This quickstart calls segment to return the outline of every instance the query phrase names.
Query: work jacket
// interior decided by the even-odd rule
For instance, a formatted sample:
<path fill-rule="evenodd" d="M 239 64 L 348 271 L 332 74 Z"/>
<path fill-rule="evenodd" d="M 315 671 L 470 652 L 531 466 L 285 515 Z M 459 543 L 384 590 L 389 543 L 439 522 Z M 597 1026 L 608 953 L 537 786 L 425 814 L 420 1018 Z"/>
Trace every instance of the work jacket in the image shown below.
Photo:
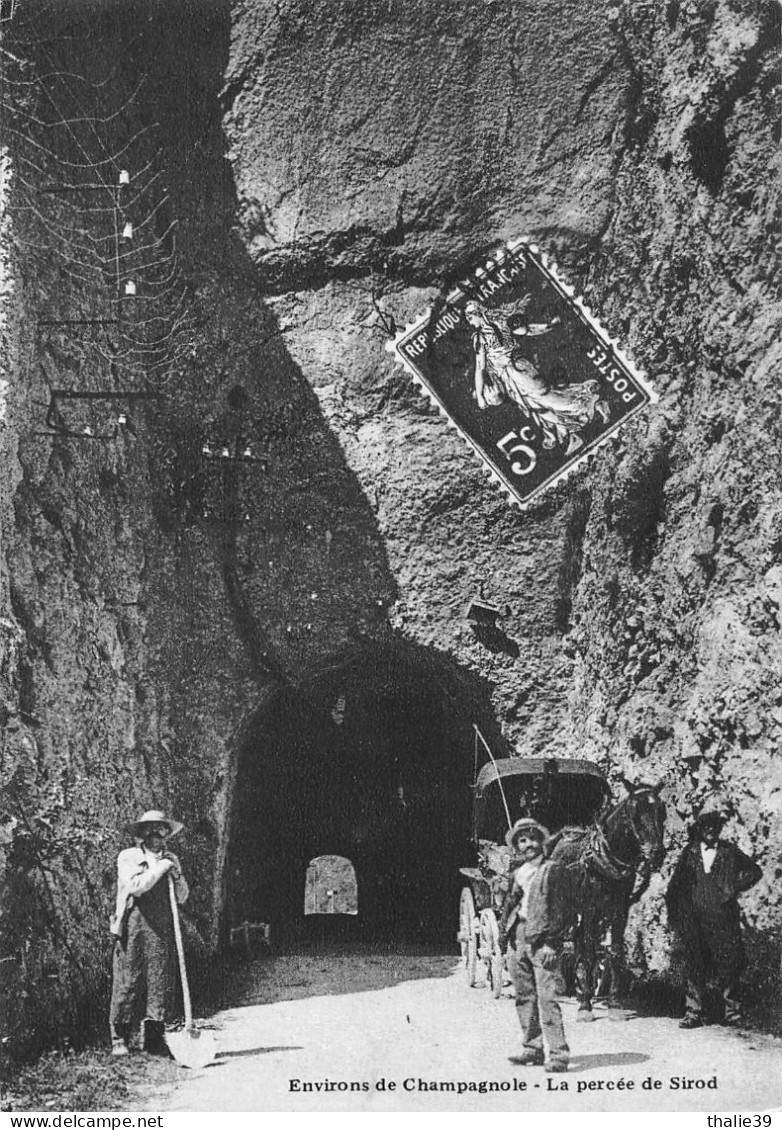
<path fill-rule="evenodd" d="M 525 942 L 533 949 L 543 944 L 556 945 L 562 942 L 569 929 L 576 921 L 575 899 L 571 872 L 559 863 L 545 859 L 529 880 L 524 929 Z M 508 933 L 520 919 L 521 904 L 524 893 L 514 874 L 514 879 L 503 916 L 503 932 Z"/>
<path fill-rule="evenodd" d="M 163 860 L 170 859 L 174 861 L 176 870 L 180 872 L 180 879 L 174 879 L 174 887 L 177 904 L 183 904 L 189 895 L 188 885 L 182 874 L 178 856 L 166 851 L 160 857 L 149 851 L 143 845 L 139 845 L 120 852 L 117 862 L 118 885 L 115 912 L 111 920 L 110 933 L 117 937 L 122 938 L 127 917 L 134 903 L 135 898 L 150 891 L 161 879 L 167 883 L 166 871 L 162 866 Z"/>

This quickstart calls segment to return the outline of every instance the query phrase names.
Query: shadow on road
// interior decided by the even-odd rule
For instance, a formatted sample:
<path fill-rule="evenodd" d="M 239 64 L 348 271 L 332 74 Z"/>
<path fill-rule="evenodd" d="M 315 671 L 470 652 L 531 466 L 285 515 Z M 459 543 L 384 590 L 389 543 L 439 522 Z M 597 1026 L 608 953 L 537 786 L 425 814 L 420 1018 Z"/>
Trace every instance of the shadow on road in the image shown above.
<path fill-rule="evenodd" d="M 604 1053 L 589 1055 L 581 1055 L 575 1056 L 570 1060 L 569 1073 L 575 1073 L 596 1068 L 603 1068 L 615 1066 L 626 1066 L 650 1061 L 651 1057 L 640 1053 Z"/>
<path fill-rule="evenodd" d="M 267 1046 L 243 1049 L 234 1051 L 218 1052 L 216 1062 L 213 1066 L 218 1066 L 222 1060 L 261 1055 L 276 1052 L 292 1050 L 304 1050 L 301 1045 L 281 1045 L 277 1046 Z"/>
<path fill-rule="evenodd" d="M 625 1022 L 633 1021 L 638 1019 L 639 1013 L 633 1009 L 626 1007 L 604 1006 L 597 1002 L 593 1014 L 594 1021 Z"/>

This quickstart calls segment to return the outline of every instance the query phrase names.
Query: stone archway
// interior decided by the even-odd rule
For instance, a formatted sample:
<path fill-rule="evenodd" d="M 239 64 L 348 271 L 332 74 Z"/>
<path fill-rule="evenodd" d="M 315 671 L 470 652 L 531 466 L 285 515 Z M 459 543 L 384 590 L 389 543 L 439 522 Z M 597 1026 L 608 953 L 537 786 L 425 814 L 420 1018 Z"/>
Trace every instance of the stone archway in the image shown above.
<path fill-rule="evenodd" d="M 228 819 L 223 916 L 225 923 L 255 918 L 271 922 L 274 936 L 284 942 L 302 936 L 302 886 L 308 862 L 318 855 L 342 855 L 354 864 L 361 897 L 358 920 L 359 935 L 370 938 L 451 939 L 454 933 L 459 884 L 458 867 L 469 859 L 473 768 L 473 720 L 493 730 L 487 685 L 449 659 L 423 647 L 392 641 L 387 647 L 372 645 L 310 673 L 297 687 L 278 687 L 248 722 L 237 757 L 232 804 Z"/>

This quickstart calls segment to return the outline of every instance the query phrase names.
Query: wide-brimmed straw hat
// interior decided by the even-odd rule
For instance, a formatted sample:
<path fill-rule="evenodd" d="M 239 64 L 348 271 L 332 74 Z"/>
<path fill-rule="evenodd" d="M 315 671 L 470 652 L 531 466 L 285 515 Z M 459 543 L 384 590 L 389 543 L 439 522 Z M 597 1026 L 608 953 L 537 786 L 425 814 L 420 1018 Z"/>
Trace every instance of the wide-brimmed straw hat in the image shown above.
<path fill-rule="evenodd" d="M 549 838 L 550 832 L 541 824 L 532 818 L 525 817 L 518 820 L 508 832 L 506 836 L 506 845 L 513 849 L 519 836 L 523 833 L 536 832 L 542 843 Z"/>
<path fill-rule="evenodd" d="M 164 824 L 168 826 L 170 836 L 176 835 L 183 829 L 184 825 L 180 822 L 173 820 L 167 816 L 160 810 L 148 810 L 141 817 L 125 826 L 125 831 L 137 838 L 143 838 L 145 829 L 145 826 L 152 824 Z"/>

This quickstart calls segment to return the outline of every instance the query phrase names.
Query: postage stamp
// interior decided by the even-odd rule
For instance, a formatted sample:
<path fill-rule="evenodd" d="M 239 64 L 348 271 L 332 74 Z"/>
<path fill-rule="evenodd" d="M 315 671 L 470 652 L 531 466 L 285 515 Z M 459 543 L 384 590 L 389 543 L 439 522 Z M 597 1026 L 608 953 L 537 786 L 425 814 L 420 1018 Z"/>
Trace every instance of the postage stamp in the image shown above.
<path fill-rule="evenodd" d="M 527 506 L 547 488 L 568 474 L 633 416 L 657 399 L 651 386 L 560 277 L 544 253 L 523 239 L 504 246 L 482 267 L 458 285 L 443 304 L 428 311 L 388 344 L 399 360 L 453 424 L 491 473 L 520 505 Z"/>

